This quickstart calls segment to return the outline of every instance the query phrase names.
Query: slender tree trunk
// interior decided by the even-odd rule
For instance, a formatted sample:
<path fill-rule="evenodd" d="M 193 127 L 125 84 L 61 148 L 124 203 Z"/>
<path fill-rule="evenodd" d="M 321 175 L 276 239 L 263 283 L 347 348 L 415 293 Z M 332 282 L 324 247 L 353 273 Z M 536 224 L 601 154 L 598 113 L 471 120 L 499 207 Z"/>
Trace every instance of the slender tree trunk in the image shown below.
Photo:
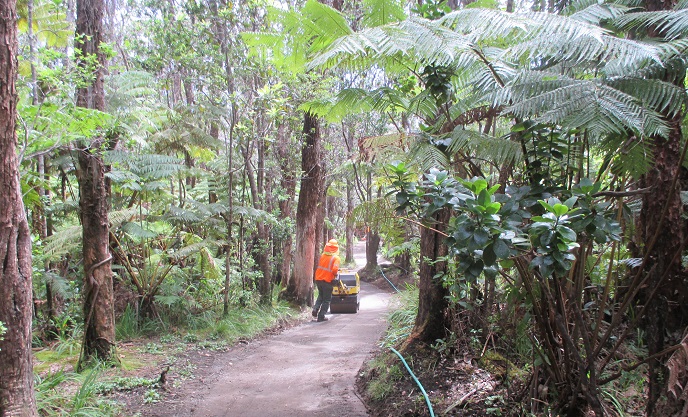
<path fill-rule="evenodd" d="M 28 222 L 24 208 L 19 180 L 18 162 L 16 154 L 17 139 L 16 132 L 16 114 L 17 94 L 16 89 L 17 65 L 17 37 L 16 0 L 1 0 L 0 5 L 0 120 L 0 211 L 0 320 L 8 330 L 0 337 L 0 417 L 28 417 L 37 415 L 34 390 L 31 343 L 32 309 L 32 287 L 31 240 Z"/>
<path fill-rule="evenodd" d="M 347 264 L 352 264 L 354 261 L 353 251 L 354 239 L 354 226 L 353 211 L 354 207 L 352 190 L 353 186 L 350 178 L 347 178 L 346 183 L 346 196 L 347 200 L 346 223 L 346 239 L 345 262 Z"/>
<path fill-rule="evenodd" d="M 307 112 L 304 116 L 304 145 L 302 151 L 302 174 L 300 190 L 297 206 L 296 223 L 296 249 L 294 259 L 294 274 L 293 285 L 288 286 L 289 298 L 299 305 L 304 306 L 311 306 L 313 302 L 313 268 L 316 251 L 316 224 L 318 205 L 322 193 L 324 172 L 321 163 L 321 146 L 320 127 L 318 117 Z"/>
<path fill-rule="evenodd" d="M 115 342 L 115 329 L 113 287 L 111 264 L 112 257 L 109 250 L 109 185 L 105 178 L 106 168 L 102 160 L 101 149 L 106 143 L 105 138 L 99 137 L 89 143 L 81 143 L 78 150 L 77 178 L 79 182 L 79 204 L 83 235 L 84 301 L 84 334 L 83 353 L 79 363 L 79 367 L 92 358 L 97 358 L 104 361 L 114 358 Z M 83 67 L 87 57 L 95 56 L 97 68 L 94 69 L 94 78 L 90 85 L 77 90 L 76 106 L 105 111 L 104 93 L 104 80 L 106 60 L 99 46 L 103 42 L 102 33 L 102 23 L 104 12 L 104 0 L 77 0 L 76 48 L 84 58 L 78 64 Z"/>
<path fill-rule="evenodd" d="M 436 277 L 439 274 L 446 273 L 447 262 L 433 262 L 440 258 L 447 255 L 447 247 L 444 241 L 444 237 L 441 233 L 446 227 L 450 218 L 450 211 L 445 208 L 435 214 L 434 221 L 426 227 L 422 227 L 420 233 L 421 258 L 419 276 L 419 305 L 414 327 L 403 348 L 405 348 L 416 343 L 430 344 L 446 336 L 446 329 L 450 327 L 446 313 L 448 306 L 446 297 L 447 291 Z"/>
<path fill-rule="evenodd" d="M 286 198 L 280 200 L 278 204 L 280 211 L 280 220 L 284 222 L 292 217 L 293 205 L 295 194 L 296 185 L 294 171 L 291 164 L 292 158 L 290 146 L 290 135 L 286 128 L 285 123 L 281 123 L 278 127 L 278 139 L 276 149 L 277 156 L 281 171 L 281 187 L 286 196 Z M 293 238 L 290 232 L 283 240 L 281 250 L 282 256 L 282 260 L 280 268 L 281 282 L 281 287 L 286 290 L 290 284 L 291 278 L 291 269 Z"/>

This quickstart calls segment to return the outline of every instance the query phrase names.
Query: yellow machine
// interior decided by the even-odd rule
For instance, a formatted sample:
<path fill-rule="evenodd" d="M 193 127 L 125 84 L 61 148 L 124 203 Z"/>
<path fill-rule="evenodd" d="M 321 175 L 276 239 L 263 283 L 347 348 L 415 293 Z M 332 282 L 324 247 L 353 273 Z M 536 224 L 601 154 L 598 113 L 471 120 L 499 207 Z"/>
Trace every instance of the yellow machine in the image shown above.
<path fill-rule="evenodd" d="M 357 273 L 353 271 L 340 271 L 337 277 L 340 281 L 340 285 L 334 287 L 330 307 L 330 312 L 334 314 L 343 313 L 357 313 L 360 305 L 359 297 L 360 287 L 360 279 Z"/>

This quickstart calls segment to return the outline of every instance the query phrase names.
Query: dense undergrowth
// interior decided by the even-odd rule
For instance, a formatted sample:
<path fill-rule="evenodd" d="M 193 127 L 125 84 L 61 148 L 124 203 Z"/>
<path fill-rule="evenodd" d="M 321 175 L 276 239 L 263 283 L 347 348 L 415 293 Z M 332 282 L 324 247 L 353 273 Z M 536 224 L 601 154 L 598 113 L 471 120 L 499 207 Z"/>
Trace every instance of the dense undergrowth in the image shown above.
<path fill-rule="evenodd" d="M 110 363 L 91 363 L 83 372 L 76 372 L 81 346 L 82 333 L 80 327 L 72 327 L 58 334 L 58 340 L 48 343 L 35 338 L 34 365 L 38 409 L 41 416 L 127 416 L 138 415 L 130 403 L 143 404 L 161 401 L 167 384 L 176 386 L 193 377 L 197 366 L 195 358 L 206 356 L 212 352 L 223 351 L 240 341 L 246 341 L 296 320 L 300 313 L 285 303 L 279 303 L 269 306 L 252 303 L 246 306 L 234 306 L 226 317 L 222 317 L 222 312 L 213 310 L 199 311 L 188 315 L 184 321 L 171 322 L 167 316 L 160 316 L 153 320 L 140 320 L 133 309 L 127 307 L 117 321 L 117 361 Z"/>
<path fill-rule="evenodd" d="M 554 416 L 561 415 L 552 404 L 540 401 L 537 408 L 526 406 L 525 396 L 547 398 L 546 385 L 532 382 L 540 380 L 533 367 L 533 352 L 518 341 L 526 337 L 524 327 L 505 328 L 485 341 L 479 329 L 471 329 L 462 334 L 451 333 L 447 340 L 439 340 L 431 346 L 417 346 L 404 350 L 404 343 L 413 329 L 418 305 L 418 287 L 408 284 L 405 290 L 396 295 L 388 319 L 389 327 L 379 345 L 379 349 L 358 374 L 357 385 L 374 417 L 429 416 L 431 407 L 435 415 L 456 416 Z M 619 378 L 601 387 L 601 396 L 605 412 L 611 416 L 642 416 L 646 392 L 646 366 L 626 372 Z M 647 354 L 639 341 L 643 335 L 638 334 L 627 342 L 616 360 L 620 362 L 637 360 Z M 400 350 L 404 360 L 420 383 L 416 383 L 398 356 L 392 352 L 391 348 Z M 421 388 L 428 394 L 426 400 Z"/>

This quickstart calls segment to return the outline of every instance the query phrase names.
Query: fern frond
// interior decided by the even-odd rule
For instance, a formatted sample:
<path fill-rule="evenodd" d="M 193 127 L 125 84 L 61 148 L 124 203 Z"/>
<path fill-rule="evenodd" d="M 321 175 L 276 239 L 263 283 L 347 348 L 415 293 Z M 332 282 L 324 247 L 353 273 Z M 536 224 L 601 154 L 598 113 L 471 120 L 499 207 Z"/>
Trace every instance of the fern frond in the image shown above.
<path fill-rule="evenodd" d="M 420 18 L 412 18 L 398 23 L 364 30 L 338 39 L 325 51 L 315 56 L 307 67 L 312 69 L 317 67 L 330 68 L 334 67 L 359 69 L 363 67 L 374 63 L 392 71 L 398 70 L 399 63 L 408 62 L 409 58 L 428 64 L 429 63 L 440 66 L 452 64 L 456 59 L 460 51 L 470 50 L 472 43 L 470 38 L 459 34 L 445 27 L 439 26 L 431 21 Z"/>
<path fill-rule="evenodd" d="M 656 30 L 666 39 L 672 40 L 684 37 L 688 34 L 688 7 L 675 10 L 629 13 L 614 20 L 614 25 L 618 28 L 624 30 L 646 30 L 652 28 Z"/>
<path fill-rule="evenodd" d="M 653 163 L 653 154 L 651 144 L 651 140 L 634 137 L 629 138 L 625 135 L 610 135 L 600 143 L 601 147 L 608 153 L 614 155 L 611 161 L 611 172 L 621 177 L 628 177 L 638 179 L 650 169 Z"/>
<path fill-rule="evenodd" d="M 602 84 L 599 80 L 578 80 L 537 72 L 523 72 L 511 87 L 511 97 L 515 103 L 504 110 L 522 118 L 532 118 L 537 122 L 558 124 L 569 129 L 587 129 L 596 135 L 606 132 L 623 133 L 627 128 L 646 136 L 667 134 L 667 126 L 658 113 L 644 107 L 640 100 L 623 92 Z"/>
<path fill-rule="evenodd" d="M 482 40 L 480 41 L 499 39 L 508 39 L 513 42 L 523 37 L 529 24 L 526 16 L 518 14 L 489 9 L 472 9 L 468 8 L 452 12 L 447 14 L 438 20 L 437 23 L 458 33 L 469 37 L 470 41 Z"/>
<path fill-rule="evenodd" d="M 57 259 L 60 257 L 80 248 L 79 244 L 80 244 L 82 237 L 82 229 L 80 225 L 74 225 L 56 232 L 45 240 L 45 244 L 43 248 L 43 253 L 51 259 Z"/>
<path fill-rule="evenodd" d="M 68 298 L 70 290 L 69 285 L 69 281 L 64 277 L 54 272 L 50 271 L 43 272 L 43 279 L 51 285 L 51 290 L 56 294 L 65 298 Z"/>
<path fill-rule="evenodd" d="M 194 212 L 192 211 L 181 208 L 171 205 L 168 211 L 165 216 L 166 219 L 172 222 L 176 222 L 191 223 L 199 222 L 203 220 L 203 218 Z"/>
<path fill-rule="evenodd" d="M 114 150 L 106 153 L 104 158 L 107 164 L 118 165 L 129 168 L 132 174 L 131 178 L 139 177 L 148 180 L 174 177 L 179 172 L 185 169 L 181 160 L 173 156 L 154 154 L 135 154 L 130 152 Z M 118 175 L 126 177 L 123 173 Z"/>
<path fill-rule="evenodd" d="M 362 25 L 367 28 L 380 26 L 400 21 L 406 19 L 405 2 L 397 0 L 392 1 L 388 0 L 362 0 L 362 6 L 363 12 Z"/>
<path fill-rule="evenodd" d="M 472 157 L 490 162 L 497 165 L 501 165 L 507 163 L 514 163 L 522 160 L 522 151 L 519 143 L 513 141 L 506 137 L 499 138 L 483 134 L 472 130 L 457 128 L 450 135 L 452 140 L 447 151 L 451 154 L 462 151 Z"/>
<path fill-rule="evenodd" d="M 420 168 L 421 172 L 426 172 L 433 168 L 445 168 L 449 166 L 449 160 L 446 154 L 437 147 L 426 140 L 423 140 L 416 143 L 411 149 L 408 156 L 409 164 L 417 164 Z"/>
<path fill-rule="evenodd" d="M 614 3 L 604 3 L 600 4 L 595 0 L 582 0 L 571 3 L 561 14 L 566 15 L 575 20 L 594 25 L 599 25 L 604 21 L 612 20 L 629 12 L 632 8 L 625 5 Z"/>
<path fill-rule="evenodd" d="M 203 240 L 203 241 L 192 243 L 174 251 L 170 256 L 173 259 L 177 260 L 181 260 L 186 258 L 192 255 L 200 252 L 204 249 L 211 247 L 216 248 L 221 246 L 221 242 L 214 240 Z"/>
<path fill-rule="evenodd" d="M 121 225 L 121 229 L 122 231 L 137 241 L 156 238 L 159 234 L 157 232 L 149 229 L 143 228 L 139 223 L 135 222 L 127 222 Z"/>
<path fill-rule="evenodd" d="M 608 85 L 639 99 L 645 106 L 667 115 L 671 117 L 678 113 L 688 101 L 688 97 L 685 89 L 670 83 L 655 79 L 635 78 L 628 78 L 614 79 L 608 80 Z"/>
<path fill-rule="evenodd" d="M 138 207 L 134 207 L 116 211 L 112 211 L 108 213 L 108 218 L 112 229 L 116 229 L 122 226 L 125 222 L 129 222 L 140 214 Z M 141 212 L 144 216 L 148 214 L 148 210 L 142 207 L 140 207 Z"/>
<path fill-rule="evenodd" d="M 637 67 L 648 61 L 661 62 L 659 50 L 656 46 L 647 43 L 611 36 L 603 29 L 597 26 L 566 17 L 544 13 L 533 13 L 529 15 L 534 25 L 527 40 L 509 49 L 508 56 L 512 56 L 517 59 L 525 59 L 550 66 L 556 63 L 564 62 L 570 65 L 580 65 L 588 62 L 592 62 L 599 66 L 607 62 L 613 61 L 616 65 L 623 65 L 630 68 Z"/>

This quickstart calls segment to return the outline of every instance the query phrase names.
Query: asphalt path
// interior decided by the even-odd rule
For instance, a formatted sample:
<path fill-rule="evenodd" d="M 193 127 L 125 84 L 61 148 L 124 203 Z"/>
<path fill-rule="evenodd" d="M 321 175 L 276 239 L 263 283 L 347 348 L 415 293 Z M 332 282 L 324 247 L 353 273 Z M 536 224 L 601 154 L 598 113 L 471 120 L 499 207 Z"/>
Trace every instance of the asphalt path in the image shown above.
<path fill-rule="evenodd" d="M 369 415 L 355 391 L 355 378 L 364 361 L 369 357 L 386 328 L 386 319 L 390 294 L 362 281 L 360 297 L 360 311 L 355 314 L 330 314 L 327 322 L 306 322 L 276 335 L 237 346 L 214 358 L 213 363 L 194 385 L 193 391 L 167 405 L 167 409 L 150 415 L 180 416 L 275 417 L 291 416 L 298 417 L 360 417 Z M 364 243 L 355 246 L 356 265 L 365 266 Z"/>

